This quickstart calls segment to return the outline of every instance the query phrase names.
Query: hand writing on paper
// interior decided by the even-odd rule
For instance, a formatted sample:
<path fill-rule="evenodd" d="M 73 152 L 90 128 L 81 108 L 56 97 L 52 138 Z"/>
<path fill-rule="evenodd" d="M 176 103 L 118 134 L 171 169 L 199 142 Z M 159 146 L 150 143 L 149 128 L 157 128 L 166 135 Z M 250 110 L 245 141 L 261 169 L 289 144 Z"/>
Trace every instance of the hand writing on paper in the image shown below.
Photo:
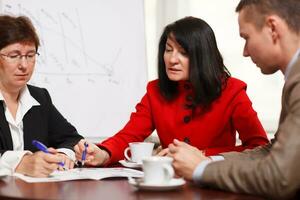
<path fill-rule="evenodd" d="M 204 156 L 203 152 L 198 149 L 197 148 L 185 143 L 186 142 L 181 142 L 176 139 L 175 139 L 172 144 L 169 144 L 168 148 L 171 156 L 174 160 L 173 161 L 173 166 L 177 175 L 183 177 L 188 180 L 192 180 L 192 176 L 195 169 L 198 165 L 198 164 L 204 160 L 209 159 L 209 158 Z"/>
<path fill-rule="evenodd" d="M 48 150 L 51 154 L 40 151 L 36 152 L 32 154 L 28 154 L 24 155 L 22 159 L 16 168 L 16 172 L 19 173 L 30 176 L 35 177 L 46 177 L 50 174 L 55 170 L 59 169 L 59 164 L 60 162 L 64 162 L 64 160 L 62 156 L 58 154 L 56 150 L 52 148 L 48 148 Z"/>
<path fill-rule="evenodd" d="M 85 165 L 96 166 L 100 166 L 105 164 L 109 159 L 109 155 L 106 151 L 99 148 L 99 147 L 92 143 L 87 142 L 86 140 L 82 139 L 74 146 L 75 156 L 76 154 L 76 160 L 81 161 L 84 150 L 86 149 L 86 154 L 84 163 Z M 86 142 L 87 146 L 86 148 L 85 144 Z"/>

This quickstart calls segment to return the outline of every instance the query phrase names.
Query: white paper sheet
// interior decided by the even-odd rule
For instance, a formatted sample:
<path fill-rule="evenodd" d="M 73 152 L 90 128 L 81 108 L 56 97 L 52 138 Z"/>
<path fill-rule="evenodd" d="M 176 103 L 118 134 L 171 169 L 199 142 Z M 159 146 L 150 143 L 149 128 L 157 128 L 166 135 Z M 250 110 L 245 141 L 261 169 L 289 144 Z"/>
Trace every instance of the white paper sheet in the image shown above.
<path fill-rule="evenodd" d="M 27 176 L 17 173 L 13 175 L 25 181 L 30 183 L 43 182 L 52 182 L 65 181 L 74 180 L 87 179 L 98 180 L 106 178 L 117 177 L 143 177 L 144 173 L 138 170 L 131 169 L 125 168 L 77 168 L 73 169 L 64 171 L 54 171 L 49 177 L 45 178 L 36 178 Z"/>

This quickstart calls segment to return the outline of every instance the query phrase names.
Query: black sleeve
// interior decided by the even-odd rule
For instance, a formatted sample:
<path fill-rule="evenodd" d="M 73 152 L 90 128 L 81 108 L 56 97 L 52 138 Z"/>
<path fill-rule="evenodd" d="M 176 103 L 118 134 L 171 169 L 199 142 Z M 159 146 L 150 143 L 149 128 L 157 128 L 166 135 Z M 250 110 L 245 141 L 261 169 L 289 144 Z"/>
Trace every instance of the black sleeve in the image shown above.
<path fill-rule="evenodd" d="M 56 108 L 53 104 L 51 100 L 51 98 L 47 90 L 45 88 L 44 90 L 48 100 L 47 105 L 48 103 L 48 116 L 49 142 L 49 146 L 51 146 L 55 148 L 68 148 L 72 150 L 73 150 L 74 145 L 76 145 L 80 139 L 84 138 L 80 135 L 78 133 L 74 126 L 69 123 Z"/>

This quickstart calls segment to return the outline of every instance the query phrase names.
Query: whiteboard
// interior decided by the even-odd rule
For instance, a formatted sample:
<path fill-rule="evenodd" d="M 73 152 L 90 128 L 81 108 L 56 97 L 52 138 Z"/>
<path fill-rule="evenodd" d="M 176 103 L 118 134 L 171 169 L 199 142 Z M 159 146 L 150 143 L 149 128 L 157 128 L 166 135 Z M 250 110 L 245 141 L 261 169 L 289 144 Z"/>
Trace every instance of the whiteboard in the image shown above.
<path fill-rule="evenodd" d="M 1 14 L 27 15 L 31 20 L 36 28 L 41 41 L 41 45 L 35 71 L 30 83 L 37 86 L 47 88 L 55 105 L 65 118 L 75 126 L 80 134 L 87 137 L 100 137 L 111 136 L 124 126 L 135 106 L 145 92 L 147 76 L 144 17 L 144 5 L 142 0 L 25 0 L 0 0 Z"/>

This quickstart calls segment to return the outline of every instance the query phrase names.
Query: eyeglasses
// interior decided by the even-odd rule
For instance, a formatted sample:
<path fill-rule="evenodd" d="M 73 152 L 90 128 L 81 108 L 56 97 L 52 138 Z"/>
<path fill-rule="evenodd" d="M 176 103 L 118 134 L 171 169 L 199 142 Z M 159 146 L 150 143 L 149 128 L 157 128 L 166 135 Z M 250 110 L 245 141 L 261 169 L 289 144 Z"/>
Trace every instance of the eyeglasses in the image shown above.
<path fill-rule="evenodd" d="M 36 59 L 36 57 L 40 55 L 38 52 L 31 52 L 33 53 L 29 53 L 24 55 L 14 53 L 12 54 L 4 54 L 0 53 L 0 55 L 4 57 L 9 63 L 19 63 L 21 62 L 23 57 L 24 57 L 27 62 L 34 63 Z"/>

